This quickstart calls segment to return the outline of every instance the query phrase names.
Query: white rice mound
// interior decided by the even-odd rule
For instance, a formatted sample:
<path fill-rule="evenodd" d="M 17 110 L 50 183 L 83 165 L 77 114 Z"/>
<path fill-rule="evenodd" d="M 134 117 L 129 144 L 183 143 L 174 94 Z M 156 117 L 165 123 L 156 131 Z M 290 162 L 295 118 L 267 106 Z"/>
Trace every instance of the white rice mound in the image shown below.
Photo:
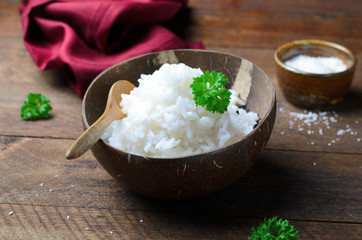
<path fill-rule="evenodd" d="M 179 157 L 211 151 L 236 142 L 253 130 L 259 118 L 255 112 L 248 112 L 238 107 L 246 104 L 237 97 L 237 93 L 232 90 L 231 100 L 227 110 L 224 114 L 208 112 L 203 106 L 196 106 L 190 86 L 194 78 L 203 74 L 202 70 L 191 68 L 181 63 L 179 64 L 165 64 L 151 75 L 142 74 L 138 81 L 140 86 L 136 88 L 128 95 L 122 95 L 122 100 L 120 104 L 127 117 L 113 122 L 101 138 L 112 146 L 126 152 L 147 157 L 157 157 L 161 158 L 174 157 Z"/>

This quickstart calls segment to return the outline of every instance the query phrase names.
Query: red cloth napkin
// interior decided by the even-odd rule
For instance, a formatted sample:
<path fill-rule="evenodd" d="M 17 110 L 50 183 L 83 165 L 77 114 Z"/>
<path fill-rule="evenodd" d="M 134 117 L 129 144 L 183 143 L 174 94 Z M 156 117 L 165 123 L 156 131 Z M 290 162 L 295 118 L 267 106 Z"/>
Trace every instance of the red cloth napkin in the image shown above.
<path fill-rule="evenodd" d="M 66 74 L 69 85 L 81 98 L 92 80 L 102 71 L 110 66 L 135 56 L 157 51 L 174 49 L 191 48 L 203 48 L 202 43 L 192 42 L 185 42 L 160 24 L 169 21 L 186 4 L 187 0 L 52 0 L 25 0 L 19 9 L 22 17 L 23 33 L 23 39 L 25 44 L 36 64 L 41 70 L 50 69 L 60 69 Z"/>

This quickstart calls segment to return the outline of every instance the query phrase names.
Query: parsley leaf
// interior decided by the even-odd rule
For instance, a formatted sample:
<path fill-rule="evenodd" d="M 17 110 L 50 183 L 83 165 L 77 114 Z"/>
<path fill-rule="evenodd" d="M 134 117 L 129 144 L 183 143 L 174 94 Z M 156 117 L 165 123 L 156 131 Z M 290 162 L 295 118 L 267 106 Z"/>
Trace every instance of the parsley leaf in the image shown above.
<path fill-rule="evenodd" d="M 198 77 L 193 78 L 193 83 L 189 86 L 192 88 L 192 92 L 194 96 L 194 100 L 196 104 L 205 107 L 207 111 L 214 112 L 223 113 L 226 111 L 230 101 L 231 92 L 223 86 L 228 82 L 228 81 L 223 73 L 215 72 L 217 71 L 212 71 L 211 73 L 207 70 L 204 74 Z"/>
<path fill-rule="evenodd" d="M 267 219 L 265 218 L 263 223 L 261 223 L 259 227 L 255 229 L 256 228 L 251 228 L 251 236 L 247 238 L 249 239 L 247 240 L 291 240 L 298 239 L 299 237 L 298 231 L 294 229 L 293 225 L 289 225 L 289 221 L 280 219 L 276 216 L 275 217 Z"/>
<path fill-rule="evenodd" d="M 46 119 L 50 117 L 51 111 L 52 109 L 50 100 L 44 96 L 39 93 L 29 93 L 27 97 L 29 99 L 23 103 L 21 107 L 21 111 L 20 115 L 22 119 L 27 120 L 36 120 L 42 118 Z"/>

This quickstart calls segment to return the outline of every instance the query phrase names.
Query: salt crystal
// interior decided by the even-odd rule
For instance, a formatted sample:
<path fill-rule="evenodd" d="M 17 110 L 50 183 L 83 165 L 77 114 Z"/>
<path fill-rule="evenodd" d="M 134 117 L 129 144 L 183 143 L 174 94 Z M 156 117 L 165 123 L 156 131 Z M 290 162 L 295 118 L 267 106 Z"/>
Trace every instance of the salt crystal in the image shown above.
<path fill-rule="evenodd" d="M 55 190 L 53 189 L 49 189 L 49 192 L 53 192 Z"/>
<path fill-rule="evenodd" d="M 70 216 L 67 216 L 67 220 L 71 219 L 70 218 Z"/>
<path fill-rule="evenodd" d="M 113 235 L 113 231 L 109 231 L 111 235 L 112 233 Z"/>
<path fill-rule="evenodd" d="M 326 144 L 329 146 L 331 146 L 331 143 Z"/>
<path fill-rule="evenodd" d="M 316 162 L 313 162 L 313 165 L 316 166 Z"/>
<path fill-rule="evenodd" d="M 10 216 L 14 214 L 14 211 L 10 211 L 9 214 Z"/>
<path fill-rule="evenodd" d="M 44 185 L 44 183 L 40 183 L 40 186 L 43 187 Z"/>
<path fill-rule="evenodd" d="M 285 134 L 283 130 L 282 132 L 281 130 L 280 135 L 284 135 Z"/>
<path fill-rule="evenodd" d="M 319 130 L 319 134 L 322 135 L 323 135 L 323 129 L 320 128 Z"/>
<path fill-rule="evenodd" d="M 357 141 L 360 142 L 362 140 L 359 138 L 357 138 Z"/>
<path fill-rule="evenodd" d="M 337 134 L 338 136 L 342 135 L 346 133 L 345 130 L 341 129 L 339 130 L 338 130 Z"/>
<path fill-rule="evenodd" d="M 140 218 L 139 222 L 143 223 L 143 220 L 141 219 Z"/>
<path fill-rule="evenodd" d="M 332 116 L 329 120 L 332 122 L 334 122 L 334 123 L 338 121 L 333 117 Z"/>
<path fill-rule="evenodd" d="M 347 67 L 343 62 L 343 61 L 338 58 L 334 57 L 315 57 L 304 55 L 299 55 L 297 56 L 292 58 L 285 62 L 286 65 L 300 71 L 305 72 L 320 74 L 325 74 L 346 71 Z"/>

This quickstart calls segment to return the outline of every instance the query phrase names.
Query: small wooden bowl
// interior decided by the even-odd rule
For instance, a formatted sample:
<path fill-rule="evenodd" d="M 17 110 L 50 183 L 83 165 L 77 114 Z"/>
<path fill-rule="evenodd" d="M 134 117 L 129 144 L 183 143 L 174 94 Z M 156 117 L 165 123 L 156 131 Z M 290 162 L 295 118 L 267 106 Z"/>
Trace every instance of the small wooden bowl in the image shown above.
<path fill-rule="evenodd" d="M 350 87 L 356 67 L 356 59 L 350 50 L 338 44 L 321 40 L 299 40 L 287 43 L 279 47 L 276 51 L 274 55 L 276 63 L 277 77 L 279 86 L 283 94 L 288 101 L 296 106 L 308 109 L 325 108 L 335 104 L 341 101 Z M 327 57 L 336 57 L 343 61 L 347 68 L 347 70 L 341 72 L 322 74 L 303 72 L 286 65 L 285 62 L 298 55 L 306 55 L 314 57 L 318 56 Z"/>
<path fill-rule="evenodd" d="M 258 113 L 260 119 L 254 130 L 238 142 L 220 149 L 201 154 L 175 158 L 147 158 L 121 151 L 100 140 L 91 148 L 92 153 L 107 172 L 127 188 L 144 196 L 161 199 L 179 199 L 200 196 L 216 191 L 232 183 L 243 175 L 255 162 L 258 155 L 267 143 L 273 128 L 276 114 L 276 102 L 275 91 L 269 78 L 261 69 L 253 64 L 252 83 L 250 92 L 245 109 Z M 201 50 L 174 50 L 148 54 L 125 61 L 109 68 L 96 77 L 89 87 L 83 99 L 82 112 L 83 125 L 85 129 L 98 119 L 104 110 L 106 103 L 108 91 L 113 83 L 120 79 L 127 79 L 137 86 L 140 74 L 151 74 L 164 63 L 184 63 L 191 67 L 210 71 L 214 70 L 223 72 L 232 84 L 234 81 L 242 62 L 247 60 L 238 57 L 223 53 Z"/>

